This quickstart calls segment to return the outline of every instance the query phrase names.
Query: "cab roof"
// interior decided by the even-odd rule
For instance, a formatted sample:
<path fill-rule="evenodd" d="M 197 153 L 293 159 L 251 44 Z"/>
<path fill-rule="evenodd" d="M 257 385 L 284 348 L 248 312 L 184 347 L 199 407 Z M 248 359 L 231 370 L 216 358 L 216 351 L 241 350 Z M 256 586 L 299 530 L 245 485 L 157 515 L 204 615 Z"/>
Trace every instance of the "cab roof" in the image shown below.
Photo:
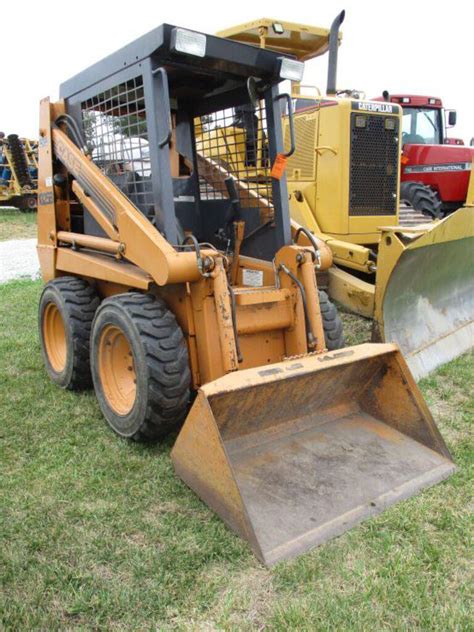
<path fill-rule="evenodd" d="M 217 35 L 224 38 L 276 51 L 282 54 L 292 55 L 303 62 L 325 54 L 329 48 L 329 41 L 330 29 L 284 21 L 270 18 L 262 18 L 257 20 L 234 26 L 218 32 Z M 339 33 L 339 44 L 342 39 L 342 33 Z"/>

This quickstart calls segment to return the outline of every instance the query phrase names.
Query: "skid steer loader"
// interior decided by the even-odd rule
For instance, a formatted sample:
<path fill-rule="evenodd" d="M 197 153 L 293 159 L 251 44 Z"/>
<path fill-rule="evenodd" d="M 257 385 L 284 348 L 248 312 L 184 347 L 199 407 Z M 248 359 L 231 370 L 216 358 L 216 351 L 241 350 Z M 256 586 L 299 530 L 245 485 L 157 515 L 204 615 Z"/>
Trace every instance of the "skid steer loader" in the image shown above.
<path fill-rule="evenodd" d="M 463 209 L 441 222 L 432 222 L 411 227 L 399 226 L 401 130 L 402 109 L 399 104 L 366 100 L 362 92 L 336 89 L 337 55 L 342 36 L 338 30 L 345 16 L 343 11 L 328 29 L 270 19 L 263 19 L 230 28 L 218 34 L 223 37 L 294 56 L 292 103 L 295 110 L 294 120 L 285 112 L 283 118 L 284 140 L 289 143 L 293 124 L 297 150 L 288 158 L 286 166 L 291 217 L 325 242 L 333 253 L 334 263 L 320 283 L 326 283 L 329 296 L 353 312 L 374 320 L 373 340 L 397 342 L 417 380 L 472 347 L 474 336 L 474 210 Z M 329 51 L 327 94 L 322 96 L 318 89 L 302 85 L 296 64 L 319 56 Z M 246 130 L 241 126 L 225 132 L 230 146 L 234 138 L 244 155 Z M 216 160 L 215 146 L 203 135 L 202 152 Z M 261 178 L 258 164 L 250 179 Z"/>
<path fill-rule="evenodd" d="M 396 345 L 367 344 L 331 353 L 326 351 L 315 270 L 330 267 L 332 257 L 325 245 L 302 228 L 292 238 L 285 177 L 270 177 L 270 171 L 288 152 L 283 143 L 280 103 L 291 98 L 279 92 L 279 84 L 291 72 L 292 60 L 281 54 L 164 24 L 61 85 L 59 102 L 44 99 L 40 105 L 38 252 L 45 286 L 39 304 L 39 328 L 44 362 L 51 379 L 64 389 L 81 389 L 93 384 L 103 416 L 118 435 L 134 440 L 156 440 L 180 428 L 171 456 L 177 474 L 269 565 L 307 550 L 404 498 L 449 476 L 456 469 L 427 407 Z M 268 147 L 263 176 L 251 185 L 221 164 L 198 155 L 195 137 L 212 122 L 240 116 L 255 101 Z M 257 152 L 256 138 L 250 153 Z"/>

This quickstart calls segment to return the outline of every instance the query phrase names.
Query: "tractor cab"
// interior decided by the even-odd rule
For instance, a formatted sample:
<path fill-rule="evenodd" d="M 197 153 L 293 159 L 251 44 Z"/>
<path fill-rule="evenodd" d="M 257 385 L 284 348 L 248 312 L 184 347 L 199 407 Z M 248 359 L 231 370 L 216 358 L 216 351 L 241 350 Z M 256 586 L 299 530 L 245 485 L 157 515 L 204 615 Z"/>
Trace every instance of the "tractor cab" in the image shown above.
<path fill-rule="evenodd" d="M 384 92 L 384 96 L 375 100 L 388 101 L 402 105 L 403 112 L 402 144 L 461 144 L 459 143 L 451 143 L 447 137 L 447 129 L 455 126 L 457 117 L 456 110 L 444 110 L 441 99 L 437 97 L 399 94 L 393 95 Z"/>

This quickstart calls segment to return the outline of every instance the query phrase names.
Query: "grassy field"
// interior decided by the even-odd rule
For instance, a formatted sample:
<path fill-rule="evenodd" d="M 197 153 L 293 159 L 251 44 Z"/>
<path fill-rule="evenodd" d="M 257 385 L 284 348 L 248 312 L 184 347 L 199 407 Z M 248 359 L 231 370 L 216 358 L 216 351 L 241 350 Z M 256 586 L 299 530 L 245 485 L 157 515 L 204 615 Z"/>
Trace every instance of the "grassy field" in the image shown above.
<path fill-rule="evenodd" d="M 37 212 L 22 212 L 16 209 L 4 207 L 0 207 L 0 241 L 4 241 L 12 239 L 31 238 L 36 237 L 37 231 L 36 223 L 37 219 Z"/>
<path fill-rule="evenodd" d="M 422 382 L 422 388 L 460 469 L 455 476 L 299 558 L 266 571 L 245 545 L 174 476 L 169 456 L 172 437 L 162 446 L 146 447 L 119 440 L 105 427 L 92 392 L 78 395 L 58 390 L 47 379 L 41 363 L 36 326 L 36 307 L 41 285 L 35 282 L 18 282 L 0 287 L 0 429 L 1 469 L 0 576 L 1 580 L 0 629 L 11 630 L 312 630 L 472 630 L 471 520 L 468 507 L 472 499 L 472 391 L 474 363 L 472 354 L 462 357 Z M 350 342 L 366 335 L 368 327 L 349 318 Z"/>

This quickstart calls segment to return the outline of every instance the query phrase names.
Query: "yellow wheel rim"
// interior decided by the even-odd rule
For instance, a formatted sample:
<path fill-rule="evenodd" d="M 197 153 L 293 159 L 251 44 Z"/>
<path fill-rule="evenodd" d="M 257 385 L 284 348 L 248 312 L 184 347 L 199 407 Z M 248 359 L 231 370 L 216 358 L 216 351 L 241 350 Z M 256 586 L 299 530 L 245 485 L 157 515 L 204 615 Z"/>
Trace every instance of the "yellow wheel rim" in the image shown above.
<path fill-rule="evenodd" d="M 98 363 L 99 375 L 104 394 L 109 406 L 118 415 L 127 415 L 133 407 L 136 397 L 136 376 L 130 343 L 121 329 L 114 325 L 109 325 L 104 328 L 100 336 L 98 351 Z"/>
<path fill-rule="evenodd" d="M 47 304 L 44 312 L 43 325 L 43 339 L 48 359 L 53 369 L 57 373 L 61 373 L 64 369 L 66 365 L 67 355 L 67 340 L 65 326 L 60 312 L 56 304 L 51 302 Z"/>

